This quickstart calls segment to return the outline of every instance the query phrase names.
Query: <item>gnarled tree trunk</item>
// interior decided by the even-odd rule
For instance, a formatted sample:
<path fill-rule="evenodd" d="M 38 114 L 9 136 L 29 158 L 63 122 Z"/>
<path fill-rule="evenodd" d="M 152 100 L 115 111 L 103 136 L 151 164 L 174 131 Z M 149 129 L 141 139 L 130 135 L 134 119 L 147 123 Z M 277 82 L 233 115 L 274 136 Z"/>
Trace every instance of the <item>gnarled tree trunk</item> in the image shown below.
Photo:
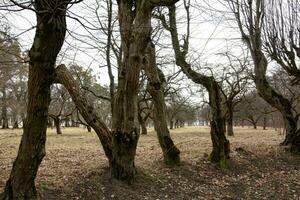
<path fill-rule="evenodd" d="M 166 114 L 166 106 L 164 96 L 164 88 L 166 83 L 165 78 L 163 74 L 159 69 L 156 64 L 155 47 L 153 43 L 149 43 L 147 49 L 148 63 L 144 66 L 144 70 L 148 78 L 147 91 L 151 94 L 154 104 L 154 124 L 155 128 L 163 154 L 165 164 L 172 166 L 173 165 L 178 165 L 180 162 L 180 151 L 175 145 L 170 135 L 168 128 Z"/>
<path fill-rule="evenodd" d="M 66 30 L 66 10 L 69 1 L 52 0 L 48 2 L 41 0 L 35 0 L 34 5 L 36 10 L 37 22 L 36 32 L 33 45 L 29 53 L 30 61 L 28 87 L 28 96 L 27 117 L 24 126 L 24 130 L 19 148 L 18 154 L 13 166 L 9 179 L 6 183 L 4 197 L 5 200 L 24 200 L 36 198 L 35 178 L 40 164 L 45 154 L 46 128 L 47 128 L 48 110 L 50 102 L 50 85 L 52 84 L 54 77 L 54 67 L 57 55 L 59 52 L 64 41 Z"/>

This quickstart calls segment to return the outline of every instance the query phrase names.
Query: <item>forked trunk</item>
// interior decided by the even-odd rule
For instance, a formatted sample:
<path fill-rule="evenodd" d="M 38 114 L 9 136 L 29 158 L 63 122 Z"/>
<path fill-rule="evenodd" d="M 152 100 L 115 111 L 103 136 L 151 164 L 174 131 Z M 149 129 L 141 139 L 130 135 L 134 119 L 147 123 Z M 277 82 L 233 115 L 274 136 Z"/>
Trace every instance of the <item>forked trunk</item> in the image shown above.
<path fill-rule="evenodd" d="M 194 82 L 202 85 L 206 88 L 209 94 L 209 100 L 211 111 L 212 120 L 211 121 L 211 135 L 213 146 L 213 150 L 210 157 L 211 161 L 219 163 L 220 167 L 226 167 L 226 159 L 229 158 L 229 142 L 226 138 L 225 133 L 225 119 L 221 107 L 221 92 L 218 84 L 213 77 L 206 76 L 193 70 L 190 63 L 187 63 L 186 58 L 186 54 L 188 50 L 188 43 L 185 43 L 186 45 L 183 51 L 180 43 L 177 29 L 176 18 L 176 6 L 169 6 L 169 30 L 171 34 L 173 48 L 175 53 L 176 63 L 182 70 L 187 76 L 190 79 Z"/>

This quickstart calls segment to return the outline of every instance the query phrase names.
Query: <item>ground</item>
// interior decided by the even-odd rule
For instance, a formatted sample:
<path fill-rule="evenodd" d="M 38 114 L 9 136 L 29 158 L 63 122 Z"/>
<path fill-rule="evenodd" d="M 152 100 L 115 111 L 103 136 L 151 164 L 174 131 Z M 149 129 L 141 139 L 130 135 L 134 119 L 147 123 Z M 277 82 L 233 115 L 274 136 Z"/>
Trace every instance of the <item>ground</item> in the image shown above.
<path fill-rule="evenodd" d="M 207 161 L 211 148 L 211 142 L 208 127 L 185 127 L 171 132 L 177 146 L 181 151 L 182 165 L 168 169 L 162 162 L 161 153 L 155 133 L 151 130 L 148 135 L 142 135 L 139 142 L 136 159 L 137 175 L 136 184 L 128 186 L 110 178 L 106 160 L 101 146 L 95 133 L 89 133 L 81 128 L 63 128 L 63 135 L 56 135 L 54 130 L 48 130 L 47 137 L 46 155 L 39 170 L 36 181 L 40 199 L 51 200 L 74 200 L 78 199 L 91 200 L 111 199 L 128 200 L 158 200 L 168 199 L 172 200 L 213 199 L 300 199 L 300 157 L 292 155 L 279 145 L 284 136 L 272 129 L 266 130 L 256 130 L 248 128 L 235 128 L 235 137 L 229 137 L 232 150 L 228 168 L 221 169 Z M 21 134 L 21 130 L 0 130 L 0 190 L 2 192 L 12 166 L 13 161 L 16 155 Z"/>

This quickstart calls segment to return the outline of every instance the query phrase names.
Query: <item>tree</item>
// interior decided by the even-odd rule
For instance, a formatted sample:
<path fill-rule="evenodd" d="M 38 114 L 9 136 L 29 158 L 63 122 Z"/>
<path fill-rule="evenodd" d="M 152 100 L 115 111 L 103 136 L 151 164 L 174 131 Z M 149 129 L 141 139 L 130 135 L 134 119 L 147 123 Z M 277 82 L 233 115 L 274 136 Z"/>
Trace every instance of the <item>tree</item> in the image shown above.
<path fill-rule="evenodd" d="M 50 102 L 50 87 L 54 79 L 54 74 L 56 58 L 64 41 L 66 30 L 66 13 L 68 5 L 72 1 L 63 1 L 53 0 L 46 2 L 42 0 L 34 0 L 34 8 L 29 8 L 35 11 L 37 19 L 36 32 L 33 44 L 29 53 L 30 62 L 29 69 L 28 92 L 28 98 L 27 115 L 24 126 L 24 130 L 21 141 L 17 157 L 15 161 L 9 178 L 6 184 L 3 199 L 32 199 L 36 198 L 35 178 L 37 173 L 38 168 L 45 154 L 46 130 L 47 126 L 48 110 Z M 29 9 L 24 3 L 18 6 Z"/>
<path fill-rule="evenodd" d="M 57 134 L 62 134 L 61 127 L 61 122 L 73 114 L 74 110 L 75 110 L 73 104 L 70 100 L 70 97 L 65 89 L 57 85 L 54 85 L 54 87 L 52 87 L 52 92 L 51 97 L 52 95 L 49 111 L 49 117 L 53 119 L 54 125 L 56 129 Z"/>
<path fill-rule="evenodd" d="M 139 135 L 139 129 L 137 107 L 137 101 L 140 69 L 145 61 L 145 48 L 148 44 L 151 31 L 151 19 L 152 9 L 157 6 L 167 6 L 172 5 L 178 0 L 155 0 L 147 1 L 143 0 L 139 1 L 131 1 L 119 0 L 118 5 L 119 21 L 121 33 L 121 44 L 123 56 L 121 65 L 119 66 L 118 79 L 118 86 L 114 104 L 112 134 L 113 132 L 113 147 L 112 176 L 120 180 L 123 180 L 129 183 L 133 183 L 135 175 L 134 159 Z"/>
<path fill-rule="evenodd" d="M 187 31 L 183 44 L 180 44 L 177 28 L 176 19 L 176 6 L 169 6 L 169 20 L 167 23 L 165 16 L 161 14 L 158 17 L 162 22 L 166 30 L 170 31 L 173 48 L 175 55 L 176 64 L 181 67 L 184 74 L 195 83 L 200 84 L 205 87 L 208 92 L 209 96 L 209 102 L 211 109 L 211 135 L 213 146 L 212 152 L 209 159 L 213 162 L 219 163 L 220 167 L 225 167 L 227 158 L 229 158 L 229 142 L 226 138 L 225 133 L 225 118 L 221 106 L 222 96 L 219 83 L 215 79 L 213 76 L 208 76 L 200 73 L 193 70 L 191 64 L 186 61 L 187 56 L 189 48 L 189 44 L 190 30 L 189 31 L 190 16 L 189 9 L 190 5 L 189 1 L 184 1 L 185 10 L 187 11 Z"/>
<path fill-rule="evenodd" d="M 1 120 L 2 128 L 5 129 L 9 128 L 8 117 L 9 100 L 10 98 L 9 90 L 9 86 L 12 81 L 13 77 L 17 74 L 15 74 L 18 70 L 18 66 L 21 56 L 21 51 L 17 41 L 10 36 L 8 32 L 8 30 L 5 30 L 0 32 L 0 56 L 1 60 L 0 69 L 0 76 L 1 80 L 0 82 L 1 104 Z"/>
<path fill-rule="evenodd" d="M 225 52 L 223 55 L 228 59 L 228 64 L 223 65 L 223 75 L 221 78 L 221 85 L 222 83 L 221 91 L 224 97 L 224 101 L 226 108 L 226 117 L 227 133 L 230 137 L 234 135 L 233 128 L 233 119 L 234 109 L 240 101 L 242 95 L 247 88 L 249 78 L 247 74 L 247 69 L 249 64 L 247 56 L 243 50 L 242 55 L 238 56 L 233 55 L 229 52 Z"/>
<path fill-rule="evenodd" d="M 274 90 L 268 81 L 266 77 L 266 73 L 268 65 L 267 58 L 263 50 L 263 41 L 262 37 L 263 27 L 263 21 L 265 14 L 265 0 L 230 0 L 229 3 L 234 14 L 243 40 L 251 53 L 254 65 L 254 69 L 255 77 L 254 81 L 258 92 L 261 97 L 272 106 L 280 111 L 282 115 L 284 120 L 287 133 L 285 140 L 281 143 L 284 145 L 291 145 L 291 152 L 300 152 L 300 130 L 297 130 L 297 125 L 296 118 L 292 111 L 292 106 L 290 101 L 284 97 L 278 92 Z"/>
<path fill-rule="evenodd" d="M 286 71 L 289 75 L 294 77 L 293 84 L 299 84 L 300 78 L 300 74 L 299 65 L 297 61 L 300 57 L 300 45 L 299 41 L 300 35 L 300 20 L 299 11 L 300 7 L 299 0 L 295 0 L 293 1 L 289 0 L 285 1 L 279 0 L 269 0 L 264 9 L 264 16 L 262 20 L 263 42 L 267 55 Z"/>

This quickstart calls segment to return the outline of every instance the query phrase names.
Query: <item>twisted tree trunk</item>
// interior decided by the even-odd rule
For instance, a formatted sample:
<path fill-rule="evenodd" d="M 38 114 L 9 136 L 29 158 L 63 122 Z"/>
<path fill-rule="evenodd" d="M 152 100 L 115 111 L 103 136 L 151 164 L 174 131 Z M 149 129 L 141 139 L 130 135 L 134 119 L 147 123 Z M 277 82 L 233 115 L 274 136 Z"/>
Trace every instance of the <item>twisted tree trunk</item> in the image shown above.
<path fill-rule="evenodd" d="M 5 188 L 4 197 L 5 200 L 24 200 L 36 198 L 36 194 L 35 180 L 38 168 L 45 154 L 46 129 L 47 127 L 48 111 L 50 100 L 50 85 L 52 84 L 54 77 L 54 67 L 57 55 L 59 52 L 64 41 L 66 30 L 66 11 L 69 1 L 62 2 L 57 0 L 52 0 L 47 3 L 42 0 L 35 0 L 34 5 L 36 10 L 37 22 L 36 32 L 33 45 L 29 53 L 30 61 L 28 87 L 28 96 L 27 117 L 24 126 L 24 130 L 19 148 L 18 154 L 13 166 L 9 179 L 6 184 Z M 54 5 L 58 5 L 58 7 L 54 9 Z M 45 10 L 50 12 L 44 12 Z"/>

